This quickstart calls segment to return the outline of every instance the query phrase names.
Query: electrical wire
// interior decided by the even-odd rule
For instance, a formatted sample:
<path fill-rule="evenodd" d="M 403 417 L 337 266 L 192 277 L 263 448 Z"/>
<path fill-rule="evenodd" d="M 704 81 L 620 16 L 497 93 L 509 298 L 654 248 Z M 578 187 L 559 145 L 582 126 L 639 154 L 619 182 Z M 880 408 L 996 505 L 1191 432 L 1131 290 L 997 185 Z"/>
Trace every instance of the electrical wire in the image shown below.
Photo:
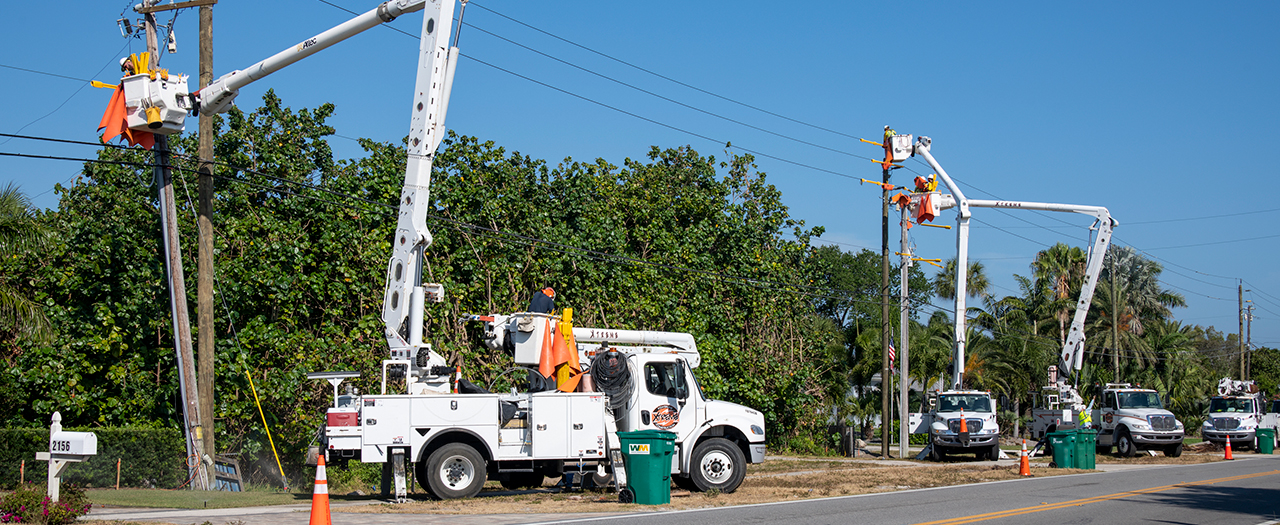
<path fill-rule="evenodd" d="M 468 59 L 496 70 L 569 96 L 649 123 L 720 145 L 724 145 L 753 155 L 820 172 L 855 180 L 861 178 L 844 173 L 769 154 L 755 149 L 732 145 L 730 141 L 718 139 L 629 111 L 576 93 L 510 70 L 468 54 L 459 52 L 459 55 Z M 869 160 L 877 160 L 798 140 L 792 139 L 821 148 L 839 152 L 854 157 Z M 420 37 L 394 27 L 383 24 L 383 26 L 420 41 Z M 316 0 L 352 14 L 358 13 L 325 0 Z M 607 77 L 575 65 L 575 67 L 599 76 Z M 660 98 L 692 108 L 686 105 L 664 97 Z M 471 23 L 470 27 L 488 33 Z"/>

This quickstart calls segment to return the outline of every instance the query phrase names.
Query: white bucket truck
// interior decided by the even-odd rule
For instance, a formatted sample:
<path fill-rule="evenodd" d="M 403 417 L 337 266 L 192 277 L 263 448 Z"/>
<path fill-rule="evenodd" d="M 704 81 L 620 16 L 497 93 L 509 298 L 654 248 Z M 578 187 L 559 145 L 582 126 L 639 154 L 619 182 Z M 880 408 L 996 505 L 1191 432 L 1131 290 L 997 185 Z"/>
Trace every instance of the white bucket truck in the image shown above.
<path fill-rule="evenodd" d="M 1253 381 L 1241 381 L 1224 378 L 1218 384 L 1217 390 L 1218 394 L 1210 399 L 1209 416 L 1202 426 L 1201 433 L 1205 440 L 1221 445 L 1230 440 L 1233 449 L 1242 450 L 1248 448 L 1257 450 L 1256 431 L 1265 421 L 1266 400 Z"/>

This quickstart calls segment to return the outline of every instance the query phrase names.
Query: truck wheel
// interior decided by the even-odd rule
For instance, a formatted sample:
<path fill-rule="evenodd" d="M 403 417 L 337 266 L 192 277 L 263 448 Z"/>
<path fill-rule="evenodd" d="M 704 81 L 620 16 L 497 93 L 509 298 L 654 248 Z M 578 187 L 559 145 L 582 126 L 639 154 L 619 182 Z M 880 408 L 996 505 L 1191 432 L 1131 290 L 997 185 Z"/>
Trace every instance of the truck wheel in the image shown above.
<path fill-rule="evenodd" d="M 431 454 L 426 464 L 425 472 L 421 482 L 429 493 L 437 499 L 451 499 L 472 497 L 479 493 L 486 480 L 486 467 L 482 456 L 470 446 L 462 443 L 452 443 L 442 447 Z"/>
<path fill-rule="evenodd" d="M 946 456 L 946 450 L 941 447 L 937 445 L 933 445 L 930 449 L 930 453 L 929 458 L 932 461 L 939 462 L 945 460 Z"/>
<path fill-rule="evenodd" d="M 741 483 L 745 476 L 745 458 L 742 452 L 734 443 L 722 438 L 712 438 L 699 444 L 694 450 L 691 460 L 691 481 L 698 490 L 704 492 L 715 489 L 722 493 L 732 493 Z"/>
<path fill-rule="evenodd" d="M 1000 449 L 998 444 L 996 444 L 991 446 L 987 454 L 987 459 L 990 461 L 998 461 L 1000 454 Z"/>
<path fill-rule="evenodd" d="M 1129 432 L 1125 431 L 1121 431 L 1116 440 L 1116 446 L 1118 454 L 1123 457 L 1130 458 L 1136 454 L 1137 449 Z"/>
<path fill-rule="evenodd" d="M 1176 458 L 1181 456 L 1183 449 L 1183 443 L 1176 443 L 1178 444 L 1171 445 L 1165 449 L 1164 453 L 1166 457 Z"/>

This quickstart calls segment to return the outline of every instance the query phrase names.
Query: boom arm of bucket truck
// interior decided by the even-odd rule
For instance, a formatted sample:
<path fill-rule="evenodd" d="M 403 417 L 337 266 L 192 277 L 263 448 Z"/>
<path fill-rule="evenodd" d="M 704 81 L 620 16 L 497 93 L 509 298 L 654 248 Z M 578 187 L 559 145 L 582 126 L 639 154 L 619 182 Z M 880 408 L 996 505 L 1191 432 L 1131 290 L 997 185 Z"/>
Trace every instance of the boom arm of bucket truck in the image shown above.
<path fill-rule="evenodd" d="M 1061 402 L 1070 403 L 1078 410 L 1083 408 L 1083 400 L 1074 387 L 1067 382 L 1067 376 L 1075 374 L 1081 367 L 1084 353 L 1084 326 L 1113 230 L 1118 224 L 1105 207 L 1081 205 L 993 200 L 968 199 L 931 154 L 929 137 L 921 137 L 912 145 L 910 135 L 899 135 L 894 143 L 895 161 L 904 160 L 912 153 L 920 154 L 935 171 L 953 195 L 953 200 L 939 199 L 947 207 L 953 205 L 959 208 L 957 235 L 956 300 L 955 318 L 957 339 L 953 385 L 959 389 L 964 369 L 964 346 L 969 222 L 971 214 L 970 207 L 1018 209 L 1059 212 L 1080 213 L 1094 217 L 1097 233 L 1087 257 L 1084 279 L 1069 331 L 1060 354 L 1060 365 L 1065 374 L 1056 378 L 1054 386 L 1059 393 Z M 898 160 L 900 148 L 908 153 Z"/>
<path fill-rule="evenodd" d="M 382 317 L 392 361 L 412 369 L 414 377 L 425 377 L 429 389 L 448 391 L 448 380 L 444 359 L 422 342 L 424 300 L 443 301 L 443 286 L 421 281 L 424 249 L 433 241 L 425 223 L 433 158 L 444 133 L 444 125 L 458 53 L 456 42 L 451 46 L 455 0 L 388 0 L 373 9 L 242 70 L 228 73 L 192 95 L 194 109 L 210 113 L 226 112 L 241 88 L 330 46 L 406 13 L 424 11 L 408 142 L 408 157 L 391 257 L 388 264 Z"/>

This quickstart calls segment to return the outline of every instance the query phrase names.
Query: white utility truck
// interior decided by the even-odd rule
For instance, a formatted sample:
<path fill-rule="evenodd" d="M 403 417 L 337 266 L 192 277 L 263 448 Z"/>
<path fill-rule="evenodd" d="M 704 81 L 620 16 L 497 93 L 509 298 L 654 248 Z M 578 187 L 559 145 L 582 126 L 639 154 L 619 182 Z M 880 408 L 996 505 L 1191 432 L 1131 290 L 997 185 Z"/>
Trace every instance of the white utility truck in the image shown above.
<path fill-rule="evenodd" d="M 1230 441 L 1233 448 L 1241 450 L 1249 447 L 1257 451 L 1256 430 L 1264 425 L 1266 406 L 1266 399 L 1253 381 L 1242 381 L 1225 378 L 1219 381 L 1217 389 L 1218 395 L 1210 398 L 1209 417 L 1203 424 L 1201 432 L 1205 440 L 1220 444 Z"/>
<path fill-rule="evenodd" d="M 932 460 L 940 461 L 949 454 L 974 453 L 977 459 L 988 459 L 994 461 L 1002 457 L 999 445 L 999 431 L 994 404 L 990 392 L 970 390 L 934 391 L 928 395 L 929 412 L 922 414 L 910 414 L 912 433 L 927 433 L 929 437 L 925 454 Z"/>
<path fill-rule="evenodd" d="M 1170 412 L 1164 409 L 1161 397 L 1155 390 L 1134 387 L 1126 383 L 1108 383 L 1102 390 L 1098 408 L 1091 412 L 1092 424 L 1098 429 L 1097 448 L 1099 453 L 1110 453 L 1111 447 L 1115 447 L 1118 454 L 1125 457 L 1133 457 L 1138 450 L 1163 451 L 1166 456 L 1177 457 L 1182 453 L 1185 431 L 1182 423 Z"/>
<path fill-rule="evenodd" d="M 544 476 L 570 471 L 618 474 L 619 489 L 625 487 L 625 470 L 621 467 L 617 430 L 664 429 L 678 434 L 671 472 L 678 483 L 700 490 L 734 491 L 744 478 L 746 462 L 763 462 L 765 435 L 763 415 L 753 409 L 705 398 L 692 373 L 701 360 L 690 334 L 573 328 L 582 364 L 606 356 L 637 380 L 608 392 L 454 393 L 452 387 L 463 381 L 423 339 L 424 301 L 442 301 L 443 285 L 422 282 L 424 250 L 433 240 L 426 226 L 432 163 L 442 136 L 458 54 L 454 24 L 456 0 L 388 0 L 376 8 L 248 67 L 225 75 L 195 93 L 178 95 L 196 110 L 208 113 L 226 112 L 242 87 L 345 39 L 407 13 L 424 11 L 408 141 L 407 164 L 382 311 L 391 358 L 382 361 L 382 391 L 375 395 L 339 394 L 339 384 L 355 372 L 324 372 L 311 375 L 333 383 L 335 406 L 328 411 L 324 446 L 333 459 L 350 458 L 391 465 L 383 474 L 393 478 L 396 499 L 406 498 L 406 464 L 413 463 L 421 486 L 438 499 L 474 496 L 490 475 L 500 478 L 506 485 L 541 484 Z M 543 314 L 488 316 L 491 347 L 514 350 L 517 364 L 536 364 L 549 327 L 532 329 L 542 335 L 534 340 L 521 322 Z M 155 89 L 151 99 L 137 102 L 140 107 L 163 105 L 165 94 Z M 141 130 L 175 134 L 179 127 Z M 601 354 L 607 342 L 616 351 Z M 403 383 L 404 392 L 388 392 Z M 459 25 L 467 2 L 457 13 Z"/>

